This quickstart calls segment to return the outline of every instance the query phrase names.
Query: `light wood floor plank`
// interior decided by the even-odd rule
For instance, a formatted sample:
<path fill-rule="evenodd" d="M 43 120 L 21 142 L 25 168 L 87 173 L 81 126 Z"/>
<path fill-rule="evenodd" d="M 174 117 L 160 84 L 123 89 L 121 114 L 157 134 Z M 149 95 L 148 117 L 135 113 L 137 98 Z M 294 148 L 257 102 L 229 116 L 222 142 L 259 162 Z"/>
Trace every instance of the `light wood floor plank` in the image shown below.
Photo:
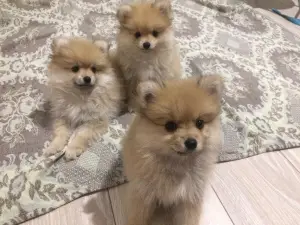
<path fill-rule="evenodd" d="M 216 177 L 212 184 L 223 205 L 230 216 L 235 225 L 291 225 L 300 224 L 300 174 L 290 163 L 287 159 L 278 152 L 274 152 L 257 156 L 242 160 L 221 164 L 218 165 L 215 173 Z"/>
<path fill-rule="evenodd" d="M 220 201 L 218 197 L 215 193 L 211 186 L 209 186 L 209 187 L 206 191 L 204 200 L 203 211 L 203 216 L 201 220 L 199 225 L 233 225 L 228 215 Z"/>
<path fill-rule="evenodd" d="M 108 191 L 104 191 L 80 198 L 76 200 L 45 215 L 24 223 L 22 225 L 115 225 L 112 210 L 108 193 Z"/>
<path fill-rule="evenodd" d="M 218 198 L 210 186 L 207 190 L 204 203 L 203 216 L 201 221 L 199 221 L 199 225 L 233 225 L 229 217 L 223 207 Z M 110 189 L 109 192 L 110 196 L 113 210 L 116 223 L 116 225 L 125 225 L 125 217 L 126 213 L 125 208 L 125 200 L 124 198 L 127 184 Z"/>
<path fill-rule="evenodd" d="M 214 189 L 208 188 L 206 193 L 202 220 L 198 225 L 289 225 L 300 224 L 300 174 L 296 169 L 300 168 L 300 149 L 294 149 L 281 152 L 270 153 L 242 160 L 217 165 L 215 176 L 211 183 Z M 26 225 L 125 225 L 124 197 L 126 185 L 121 186 L 81 198 L 48 214 L 24 223 Z"/>
<path fill-rule="evenodd" d="M 300 173 L 300 148 L 296 148 L 294 149 L 293 149 L 281 151 L 281 155 L 282 153 L 293 165 Z"/>
<path fill-rule="evenodd" d="M 126 212 L 125 201 L 126 192 L 127 184 L 126 184 L 112 188 L 109 189 L 109 195 L 111 200 L 112 210 L 113 211 L 116 225 L 125 225 Z"/>

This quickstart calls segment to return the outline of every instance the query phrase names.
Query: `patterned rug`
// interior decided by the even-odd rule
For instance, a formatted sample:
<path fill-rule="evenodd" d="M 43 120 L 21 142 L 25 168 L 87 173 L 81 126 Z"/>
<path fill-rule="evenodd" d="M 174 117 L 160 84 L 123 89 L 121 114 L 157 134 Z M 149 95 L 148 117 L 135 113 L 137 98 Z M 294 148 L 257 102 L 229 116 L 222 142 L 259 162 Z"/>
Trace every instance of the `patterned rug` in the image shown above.
<path fill-rule="evenodd" d="M 85 36 L 91 38 L 103 38 L 113 42 L 118 26 L 115 15 L 120 0 L 0 0 L 0 150 L 0 224 L 17 224 L 50 211 L 87 193 L 120 184 L 125 181 L 122 172 L 122 163 L 120 159 L 120 141 L 132 117 L 128 114 L 122 116 L 111 123 L 107 133 L 76 161 L 66 163 L 59 155 L 46 159 L 41 156 L 42 150 L 47 147 L 51 139 L 50 122 L 45 94 L 47 79 L 46 68 L 52 40 L 55 36 L 66 35 Z M 181 61 L 185 71 L 185 75 L 219 73 L 224 77 L 226 88 L 223 100 L 223 112 L 222 117 L 224 136 L 224 146 L 219 157 L 220 162 L 240 159 L 265 152 L 300 146 L 300 53 L 299 38 L 295 36 L 246 5 L 242 4 L 221 7 L 214 1 L 174 0 L 174 26 L 181 51 Z"/>

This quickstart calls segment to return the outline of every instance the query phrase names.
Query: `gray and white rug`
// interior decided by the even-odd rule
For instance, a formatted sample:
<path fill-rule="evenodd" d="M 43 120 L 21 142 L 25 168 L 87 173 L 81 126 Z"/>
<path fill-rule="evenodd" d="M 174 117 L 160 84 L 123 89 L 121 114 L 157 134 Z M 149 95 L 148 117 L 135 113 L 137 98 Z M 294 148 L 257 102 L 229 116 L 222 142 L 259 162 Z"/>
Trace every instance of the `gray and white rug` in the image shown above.
<path fill-rule="evenodd" d="M 102 37 L 112 42 L 117 32 L 117 24 L 115 13 L 120 0 L 0 0 L 0 150 L 0 224 L 16 224 L 50 211 L 87 193 L 120 184 L 125 181 L 122 172 L 122 163 L 120 159 L 120 141 L 132 116 L 127 114 L 112 122 L 108 133 L 76 161 L 66 163 L 63 159 L 52 157 L 45 160 L 41 155 L 42 149 L 48 145 L 51 138 L 50 121 L 45 101 L 45 94 L 47 79 L 46 68 L 52 40 L 55 36 L 64 35 L 85 36 L 91 38 Z M 223 101 L 223 112 L 222 116 L 224 136 L 224 146 L 219 157 L 220 162 L 240 159 L 266 152 L 300 146 L 300 52 L 299 39 L 278 25 L 261 15 L 245 4 L 225 6 L 219 12 L 216 1 L 193 0 L 173 0 L 175 15 L 174 26 L 181 51 L 181 60 L 186 76 L 214 73 L 219 73 L 224 77 L 226 85 Z"/>

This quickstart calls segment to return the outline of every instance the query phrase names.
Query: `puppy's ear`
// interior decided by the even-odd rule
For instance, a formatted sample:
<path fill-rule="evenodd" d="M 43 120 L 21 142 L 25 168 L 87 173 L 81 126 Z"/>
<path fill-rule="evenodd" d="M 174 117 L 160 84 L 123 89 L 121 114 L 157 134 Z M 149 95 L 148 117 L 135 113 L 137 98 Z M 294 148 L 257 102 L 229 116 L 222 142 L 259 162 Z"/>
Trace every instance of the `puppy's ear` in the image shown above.
<path fill-rule="evenodd" d="M 110 46 L 106 41 L 102 40 L 95 40 L 94 43 L 100 50 L 101 51 L 104 53 L 108 53 L 109 48 Z"/>
<path fill-rule="evenodd" d="M 125 24 L 127 22 L 128 18 L 130 18 L 132 10 L 132 6 L 128 5 L 123 5 L 118 9 L 117 13 L 117 17 L 121 25 Z"/>
<path fill-rule="evenodd" d="M 51 45 L 52 49 L 52 50 L 55 54 L 55 52 L 59 51 L 60 48 L 63 47 L 67 46 L 69 44 L 69 40 L 71 40 L 67 37 L 57 37 L 53 39 L 52 46 Z"/>
<path fill-rule="evenodd" d="M 160 88 L 160 86 L 156 83 L 152 81 L 144 81 L 146 82 L 141 82 L 137 87 L 137 93 L 140 107 L 142 108 L 146 108 L 148 104 L 154 102 L 157 95 L 157 93 Z"/>
<path fill-rule="evenodd" d="M 173 19 L 173 15 L 172 10 L 171 1 L 169 0 L 155 0 L 155 1 L 152 5 L 160 10 L 162 14 L 166 16 L 171 20 Z"/>
<path fill-rule="evenodd" d="M 223 89 L 223 79 L 221 76 L 217 75 L 208 75 L 204 76 L 201 76 L 201 77 L 197 79 L 197 85 L 207 91 L 209 95 L 216 95 L 219 97 L 221 97 Z"/>

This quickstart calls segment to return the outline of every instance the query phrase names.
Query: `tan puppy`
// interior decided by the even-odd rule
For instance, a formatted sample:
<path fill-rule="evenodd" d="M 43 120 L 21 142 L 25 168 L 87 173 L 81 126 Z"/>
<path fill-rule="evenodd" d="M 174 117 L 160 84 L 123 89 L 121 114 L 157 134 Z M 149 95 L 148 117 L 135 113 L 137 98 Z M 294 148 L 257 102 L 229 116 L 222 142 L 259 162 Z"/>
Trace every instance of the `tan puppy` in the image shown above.
<path fill-rule="evenodd" d="M 219 113 L 222 83 L 220 76 L 206 76 L 202 78 L 193 78 L 182 80 L 175 80 L 167 82 L 165 87 L 159 88 L 154 82 L 145 82 L 140 84 L 138 88 L 141 108 L 134 120 L 123 142 L 123 152 L 125 173 L 129 181 L 128 192 L 128 225 L 149 225 L 158 220 L 160 225 L 199 225 L 203 193 L 211 169 L 217 158 L 218 152 L 221 146 Z"/>
<path fill-rule="evenodd" d="M 140 2 L 122 6 L 118 9 L 117 16 L 120 23 L 120 28 L 117 40 L 117 44 L 116 57 L 127 84 L 128 90 L 129 108 L 135 108 L 136 88 L 140 81 L 152 80 L 161 85 L 164 80 L 181 76 L 181 71 L 180 60 L 178 50 L 172 28 L 172 15 L 171 4 L 169 0 L 157 0 L 152 3 Z"/>
<path fill-rule="evenodd" d="M 89 142 L 107 131 L 108 125 L 110 118 L 117 116 L 120 110 L 124 96 L 122 89 L 122 84 L 120 80 L 116 75 L 112 67 L 107 55 L 108 46 L 105 42 L 100 40 L 95 42 L 80 38 L 68 38 L 62 37 L 54 40 L 52 47 L 52 52 L 51 61 L 48 68 L 49 72 L 49 86 L 52 92 L 50 101 L 52 106 L 52 112 L 55 120 L 54 125 L 54 139 L 44 153 L 50 155 L 60 151 L 65 151 L 65 156 L 67 160 L 74 159 L 87 149 Z"/>

